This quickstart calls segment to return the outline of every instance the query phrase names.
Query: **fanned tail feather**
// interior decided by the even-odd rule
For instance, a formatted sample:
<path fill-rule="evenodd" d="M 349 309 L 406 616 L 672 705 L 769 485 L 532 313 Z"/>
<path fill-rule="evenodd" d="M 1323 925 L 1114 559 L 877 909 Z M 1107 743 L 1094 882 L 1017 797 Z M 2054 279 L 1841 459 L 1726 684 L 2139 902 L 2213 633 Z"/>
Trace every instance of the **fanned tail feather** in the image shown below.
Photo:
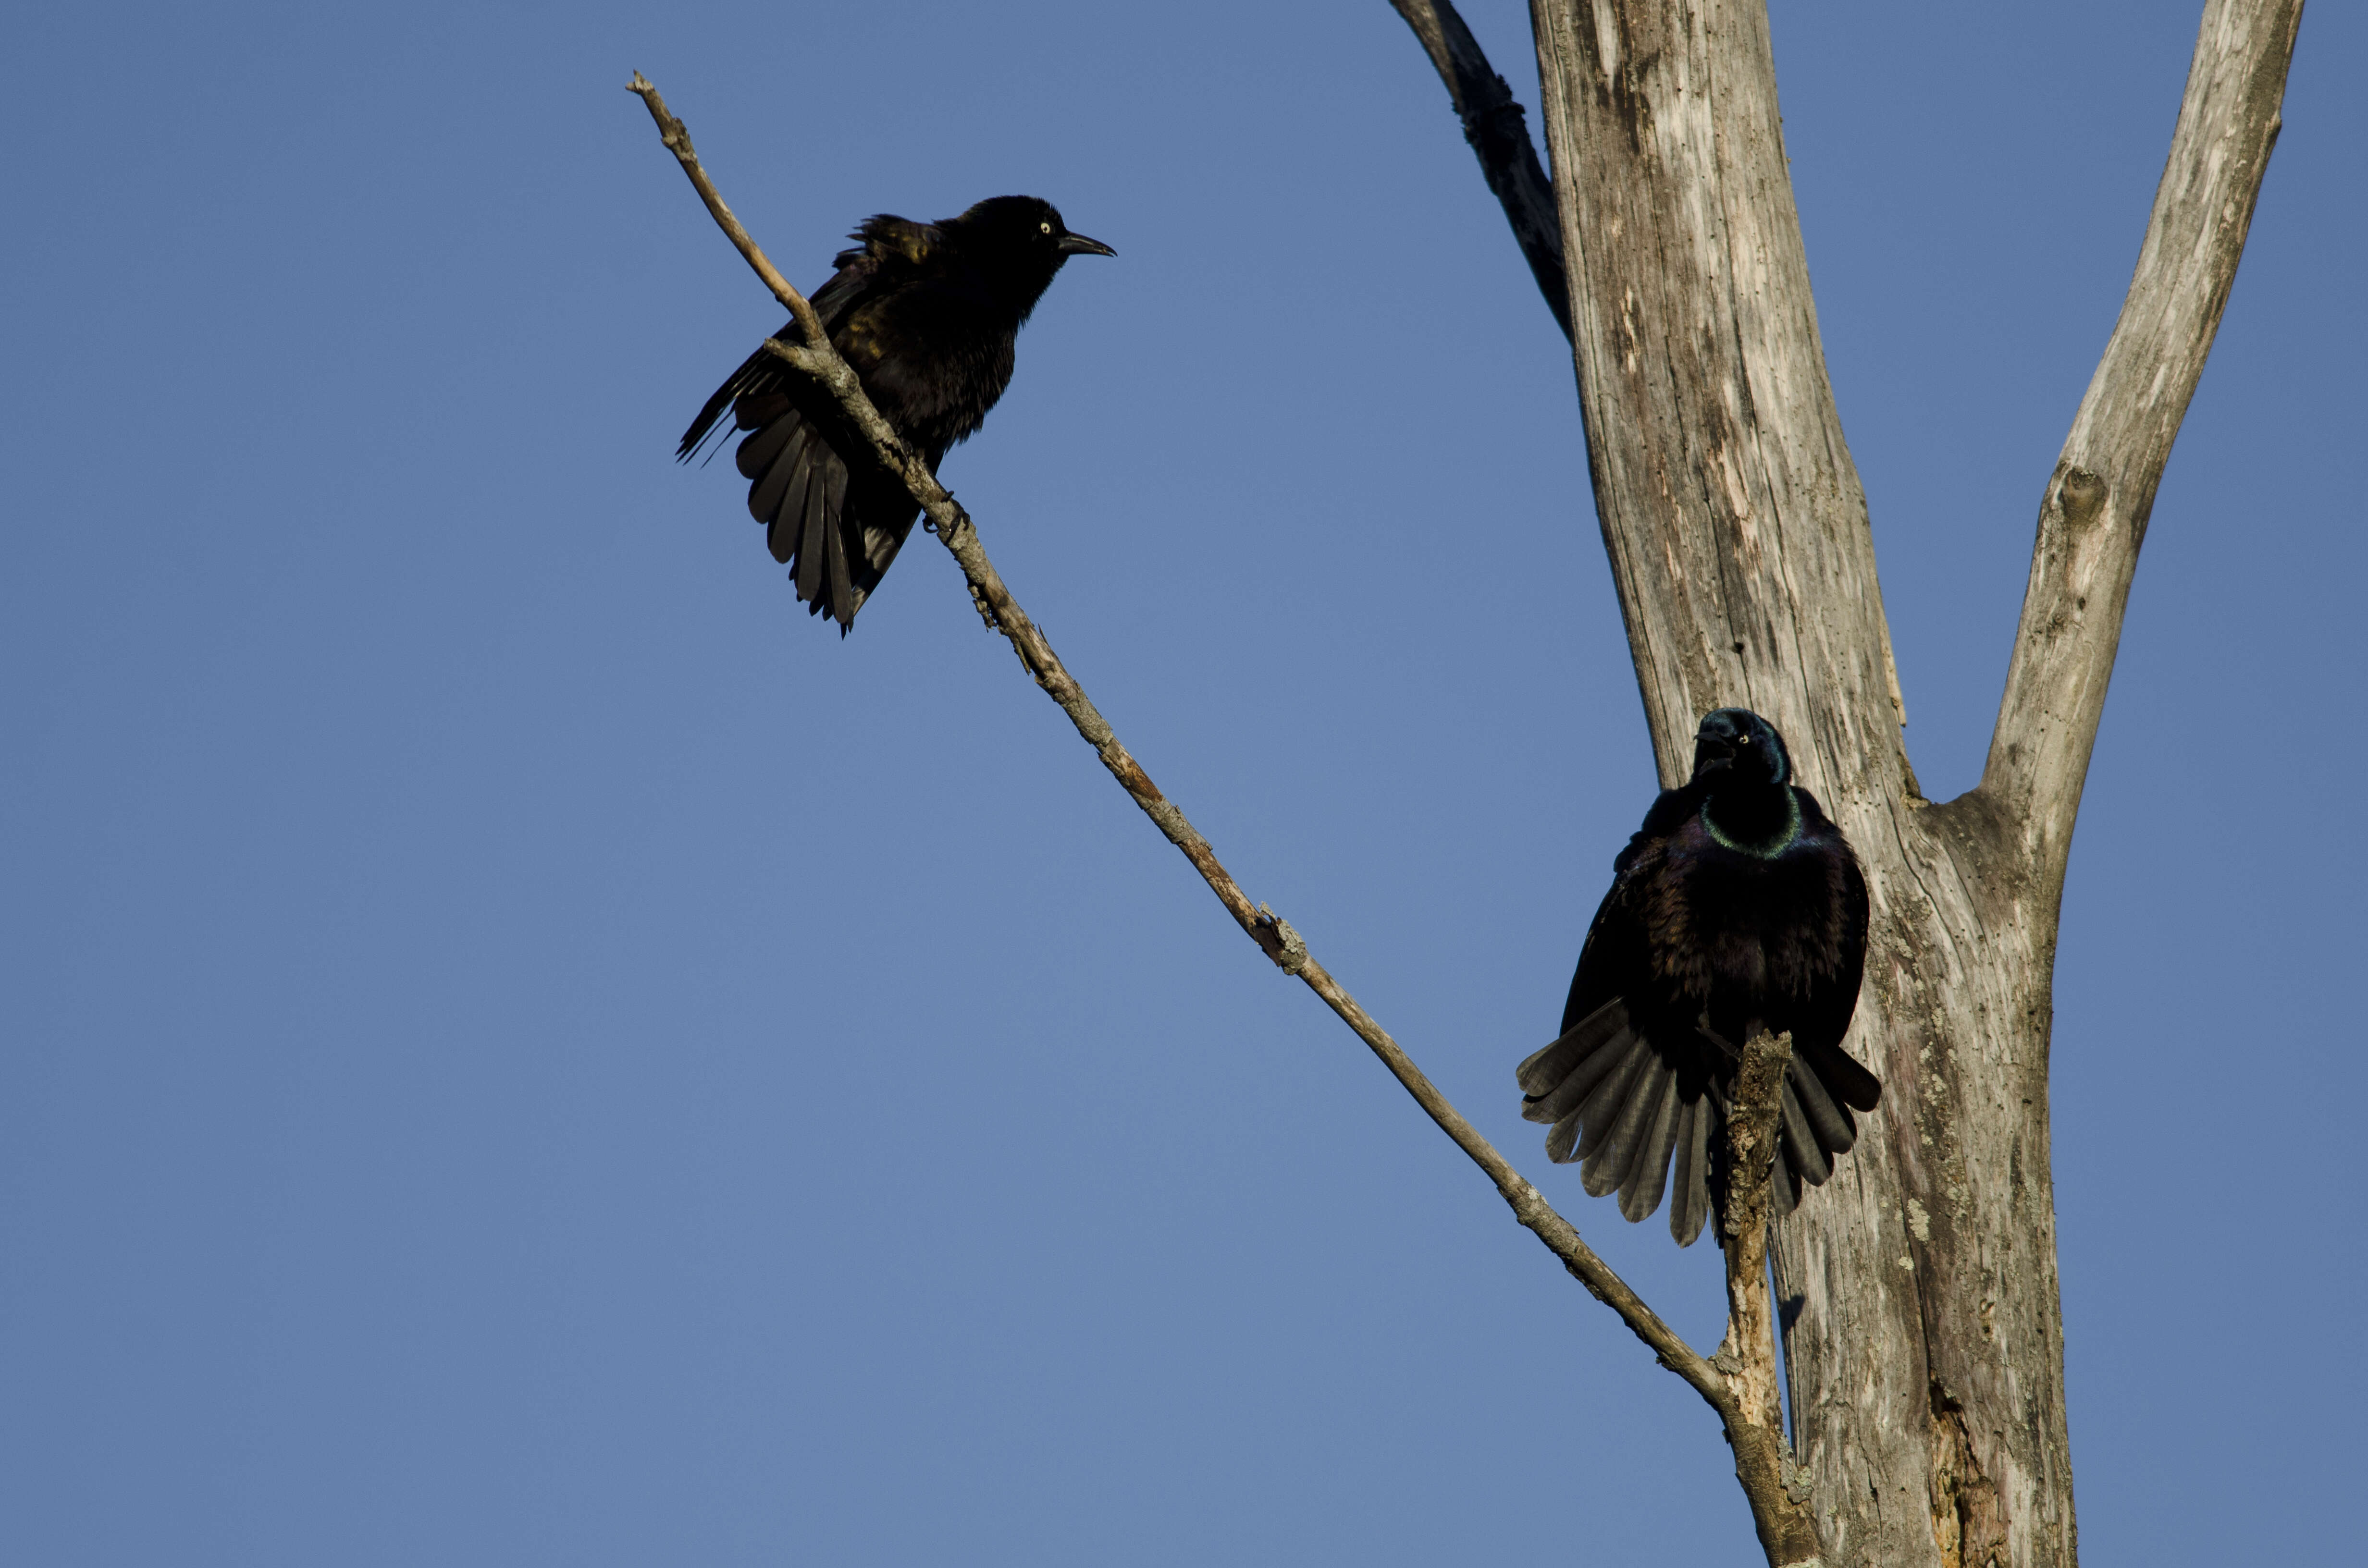
<path fill-rule="evenodd" d="M 1640 1081 L 1657 1064 L 1650 1044 L 1640 1037 L 1623 1052 L 1618 1063 L 1582 1101 L 1577 1112 L 1584 1133 L 1571 1157 L 1583 1161 L 1597 1153 L 1609 1139 L 1618 1120 L 1635 1094 Z"/>
<path fill-rule="evenodd" d="M 1793 1094 L 1819 1147 L 1829 1155 L 1850 1152 L 1855 1142 L 1855 1123 L 1849 1112 L 1835 1106 L 1820 1075 L 1796 1054 L 1787 1064 L 1786 1087 Z"/>
<path fill-rule="evenodd" d="M 820 474 L 815 474 L 808 501 L 807 538 L 810 541 L 819 535 L 826 547 L 831 605 L 843 627 L 850 624 L 858 606 L 848 559 L 848 528 L 837 512 L 826 513 L 825 504 L 826 488 Z"/>
<path fill-rule="evenodd" d="M 1853 1110 L 1865 1113 L 1873 1110 L 1879 1103 L 1882 1087 L 1880 1079 L 1838 1046 L 1819 1042 L 1803 1045 L 1796 1041 L 1795 1055 L 1814 1071 L 1832 1098 Z"/>
<path fill-rule="evenodd" d="M 1678 1168 L 1670 1211 L 1670 1230 L 1673 1238 L 1680 1247 L 1691 1245 L 1697 1238 L 1710 1211 L 1708 1137 L 1718 1114 L 1709 1095 L 1705 1093 L 1686 1103 L 1681 1109 L 1675 1147 Z"/>
<path fill-rule="evenodd" d="M 1680 1110 L 1679 1083 L 1674 1070 L 1664 1073 L 1650 1121 L 1620 1189 L 1622 1213 L 1630 1222 L 1640 1222 L 1656 1210 L 1666 1191 L 1670 1156 L 1675 1146 Z"/>
<path fill-rule="evenodd" d="M 1520 1063 L 1515 1076 L 1524 1093 L 1523 1119 L 1551 1126 L 1545 1151 L 1554 1163 L 1582 1163 L 1582 1186 L 1590 1196 L 1618 1195 L 1622 1215 L 1633 1222 L 1646 1219 L 1668 1198 L 1670 1234 L 1679 1246 L 1691 1245 L 1725 1209 L 1726 1105 L 1716 1063 L 1733 1061 L 1735 1052 L 1721 1037 L 1704 1031 L 1678 1066 L 1636 1030 L 1623 999 L 1614 997 Z M 1771 1208 L 1780 1218 L 1792 1212 L 1807 1188 L 1830 1179 L 1837 1157 L 1853 1148 L 1858 1130 L 1852 1111 L 1871 1109 L 1880 1097 L 1880 1081 L 1838 1048 L 1822 1045 L 1802 1049 L 1789 1062 L 1782 1085 L 1777 1140 L 1770 1172 Z"/>
<path fill-rule="evenodd" d="M 1525 1119 L 1549 1124 L 1558 1121 L 1578 1105 L 1605 1074 L 1624 1059 L 1625 1050 L 1636 1041 L 1623 1006 L 1616 1001 L 1597 1011 L 1562 1037 L 1524 1062 L 1516 1075 L 1527 1093 L 1522 1113 Z"/>
<path fill-rule="evenodd" d="M 743 443 L 735 460 L 752 483 L 747 505 L 752 517 L 768 525 L 768 544 L 777 559 L 786 562 L 798 541 L 793 530 L 783 526 L 783 504 L 793 484 L 803 480 L 815 432 L 810 425 L 793 414 L 750 436 Z"/>
<path fill-rule="evenodd" d="M 1630 1037 L 1624 1045 L 1603 1051 L 1588 1064 L 1600 1074 L 1590 1074 L 1591 1087 L 1583 1086 L 1579 1102 L 1555 1119 L 1545 1145 L 1550 1159 L 1556 1163 L 1567 1163 L 1579 1157 L 1574 1145 L 1588 1124 L 1588 1108 L 1613 1080 L 1622 1080 L 1634 1069 L 1639 1056 L 1647 1050 L 1641 1039 Z M 1617 1104 L 1617 1089 L 1611 1092 L 1611 1103 Z"/>
<path fill-rule="evenodd" d="M 1644 1142 L 1661 1101 L 1674 1079 L 1674 1073 L 1647 1044 L 1640 1052 L 1641 1064 L 1593 1151 L 1582 1149 L 1582 1185 L 1591 1196 L 1604 1196 L 1621 1187 L 1638 1161 Z"/>
<path fill-rule="evenodd" d="M 1797 1206 L 1804 1188 L 1798 1172 L 1786 1153 L 1786 1141 L 1780 1137 L 1778 1153 L 1770 1171 L 1770 1190 L 1774 1217 L 1780 1220 L 1789 1216 Z"/>
<path fill-rule="evenodd" d="M 1517 1083 L 1531 1100 L 1545 1096 L 1561 1084 L 1575 1066 L 1614 1039 L 1629 1023 L 1624 1000 L 1614 998 L 1586 1017 L 1549 1044 L 1524 1060 L 1517 1069 Z"/>
<path fill-rule="evenodd" d="M 1794 1176 L 1812 1185 L 1821 1185 L 1831 1174 L 1831 1164 L 1812 1131 L 1788 1074 L 1781 1095 L 1781 1137 L 1783 1153 Z"/>
<path fill-rule="evenodd" d="M 794 582 L 799 598 L 818 608 L 821 604 L 824 580 L 825 550 L 819 519 L 809 513 L 805 499 L 811 485 L 811 475 L 801 472 L 803 483 L 794 484 L 785 495 L 776 526 L 791 544 Z"/>

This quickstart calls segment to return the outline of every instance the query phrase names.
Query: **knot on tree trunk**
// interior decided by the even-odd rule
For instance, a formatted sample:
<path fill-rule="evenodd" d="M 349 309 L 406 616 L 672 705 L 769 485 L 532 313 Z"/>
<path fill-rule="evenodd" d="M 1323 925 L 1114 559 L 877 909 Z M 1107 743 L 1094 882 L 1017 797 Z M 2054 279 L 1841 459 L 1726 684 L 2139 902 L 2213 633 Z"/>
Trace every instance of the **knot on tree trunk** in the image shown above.
<path fill-rule="evenodd" d="M 2066 527 L 2073 529 L 2084 529 L 2095 521 L 2102 512 L 2111 489 L 2102 478 L 2088 469 L 2076 465 L 2067 465 L 2057 486 L 2057 495 Z"/>

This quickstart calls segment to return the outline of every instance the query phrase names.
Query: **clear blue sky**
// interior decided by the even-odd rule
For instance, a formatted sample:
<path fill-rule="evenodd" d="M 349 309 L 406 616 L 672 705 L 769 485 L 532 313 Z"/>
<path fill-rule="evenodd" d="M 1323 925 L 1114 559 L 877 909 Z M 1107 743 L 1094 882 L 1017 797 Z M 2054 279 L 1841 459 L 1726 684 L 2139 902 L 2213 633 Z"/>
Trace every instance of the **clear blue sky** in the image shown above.
<path fill-rule="evenodd" d="M 1010 582 L 1156 778 L 1460 1103 L 1698 1344 L 1716 1337 L 1718 1260 L 1584 1198 L 1519 1118 L 1509 1067 L 1552 1028 L 1585 922 L 1654 779 L 1592 513 L 1568 360 L 1417 47 L 1386 6 L 928 6 L 42 7 L 11 17 L 0 400 L 0 1557 L 30 1565 L 1748 1562 L 1757 1557 L 1713 1420 L 1558 1268 L 1345 1031 L 1255 953 L 974 618 L 951 562 L 917 540 L 844 643 L 801 613 L 724 466 L 668 460 L 689 414 L 780 313 L 712 229 L 623 82 L 652 75 L 770 254 L 811 285 L 855 220 L 1039 192 L 1121 256 L 1071 267 L 1026 333 L 1010 395 L 946 470 Z M 2082 1543 L 2098 1562 L 2328 1562 L 2351 1551 L 2358 1324 L 2361 903 L 2363 230 L 2368 18 L 2331 4 L 2310 14 L 2251 247 L 2156 509 L 2070 869 L 2055 1009 L 2055 1163 Z M 1775 20 L 1788 136 L 1835 385 L 1872 505 L 1921 778 L 1941 797 L 1974 784 L 1999 690 L 2043 484 L 2129 277 L 2193 41 L 2192 5 L 1785 5 Z M 1532 105 L 1523 8 L 1490 0 L 1471 19 Z"/>

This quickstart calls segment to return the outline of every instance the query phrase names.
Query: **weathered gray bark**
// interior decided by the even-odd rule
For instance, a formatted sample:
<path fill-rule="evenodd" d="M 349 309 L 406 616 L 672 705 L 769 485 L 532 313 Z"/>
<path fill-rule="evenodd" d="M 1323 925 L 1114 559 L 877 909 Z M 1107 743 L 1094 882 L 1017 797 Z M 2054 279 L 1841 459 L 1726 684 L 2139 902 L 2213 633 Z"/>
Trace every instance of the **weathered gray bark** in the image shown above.
<path fill-rule="evenodd" d="M 1854 1153 L 1777 1234 L 1778 1290 L 1801 1304 L 1785 1337 L 1801 1463 L 1809 1471 L 1826 1563 L 2071 1564 L 2076 1552 L 2049 1154 L 2047 1063 L 2056 924 L 2069 839 L 2154 489 L 2213 339 L 2275 132 L 2300 0 L 2211 0 L 2130 297 L 2044 496 L 2022 620 L 1983 784 L 1946 805 L 1925 801 L 1911 772 L 1864 500 L 1828 388 L 1782 136 L 1765 9 L 1758 0 L 1531 0 L 1590 472 L 1661 775 L 1679 782 L 1700 713 L 1741 704 L 1771 717 L 1866 864 L 1875 930 L 1851 1048 L 1884 1077 L 1885 1099 Z"/>

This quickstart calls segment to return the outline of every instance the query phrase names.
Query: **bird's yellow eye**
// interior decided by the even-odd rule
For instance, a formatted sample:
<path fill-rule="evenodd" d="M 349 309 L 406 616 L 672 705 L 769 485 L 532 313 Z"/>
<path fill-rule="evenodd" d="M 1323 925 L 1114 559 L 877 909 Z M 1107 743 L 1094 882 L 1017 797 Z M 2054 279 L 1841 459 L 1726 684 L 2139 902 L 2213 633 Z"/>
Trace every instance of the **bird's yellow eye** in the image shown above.
<path fill-rule="evenodd" d="M 1048 220 L 1040 223 L 1041 232 L 1049 235 L 1053 231 L 1053 226 Z"/>

